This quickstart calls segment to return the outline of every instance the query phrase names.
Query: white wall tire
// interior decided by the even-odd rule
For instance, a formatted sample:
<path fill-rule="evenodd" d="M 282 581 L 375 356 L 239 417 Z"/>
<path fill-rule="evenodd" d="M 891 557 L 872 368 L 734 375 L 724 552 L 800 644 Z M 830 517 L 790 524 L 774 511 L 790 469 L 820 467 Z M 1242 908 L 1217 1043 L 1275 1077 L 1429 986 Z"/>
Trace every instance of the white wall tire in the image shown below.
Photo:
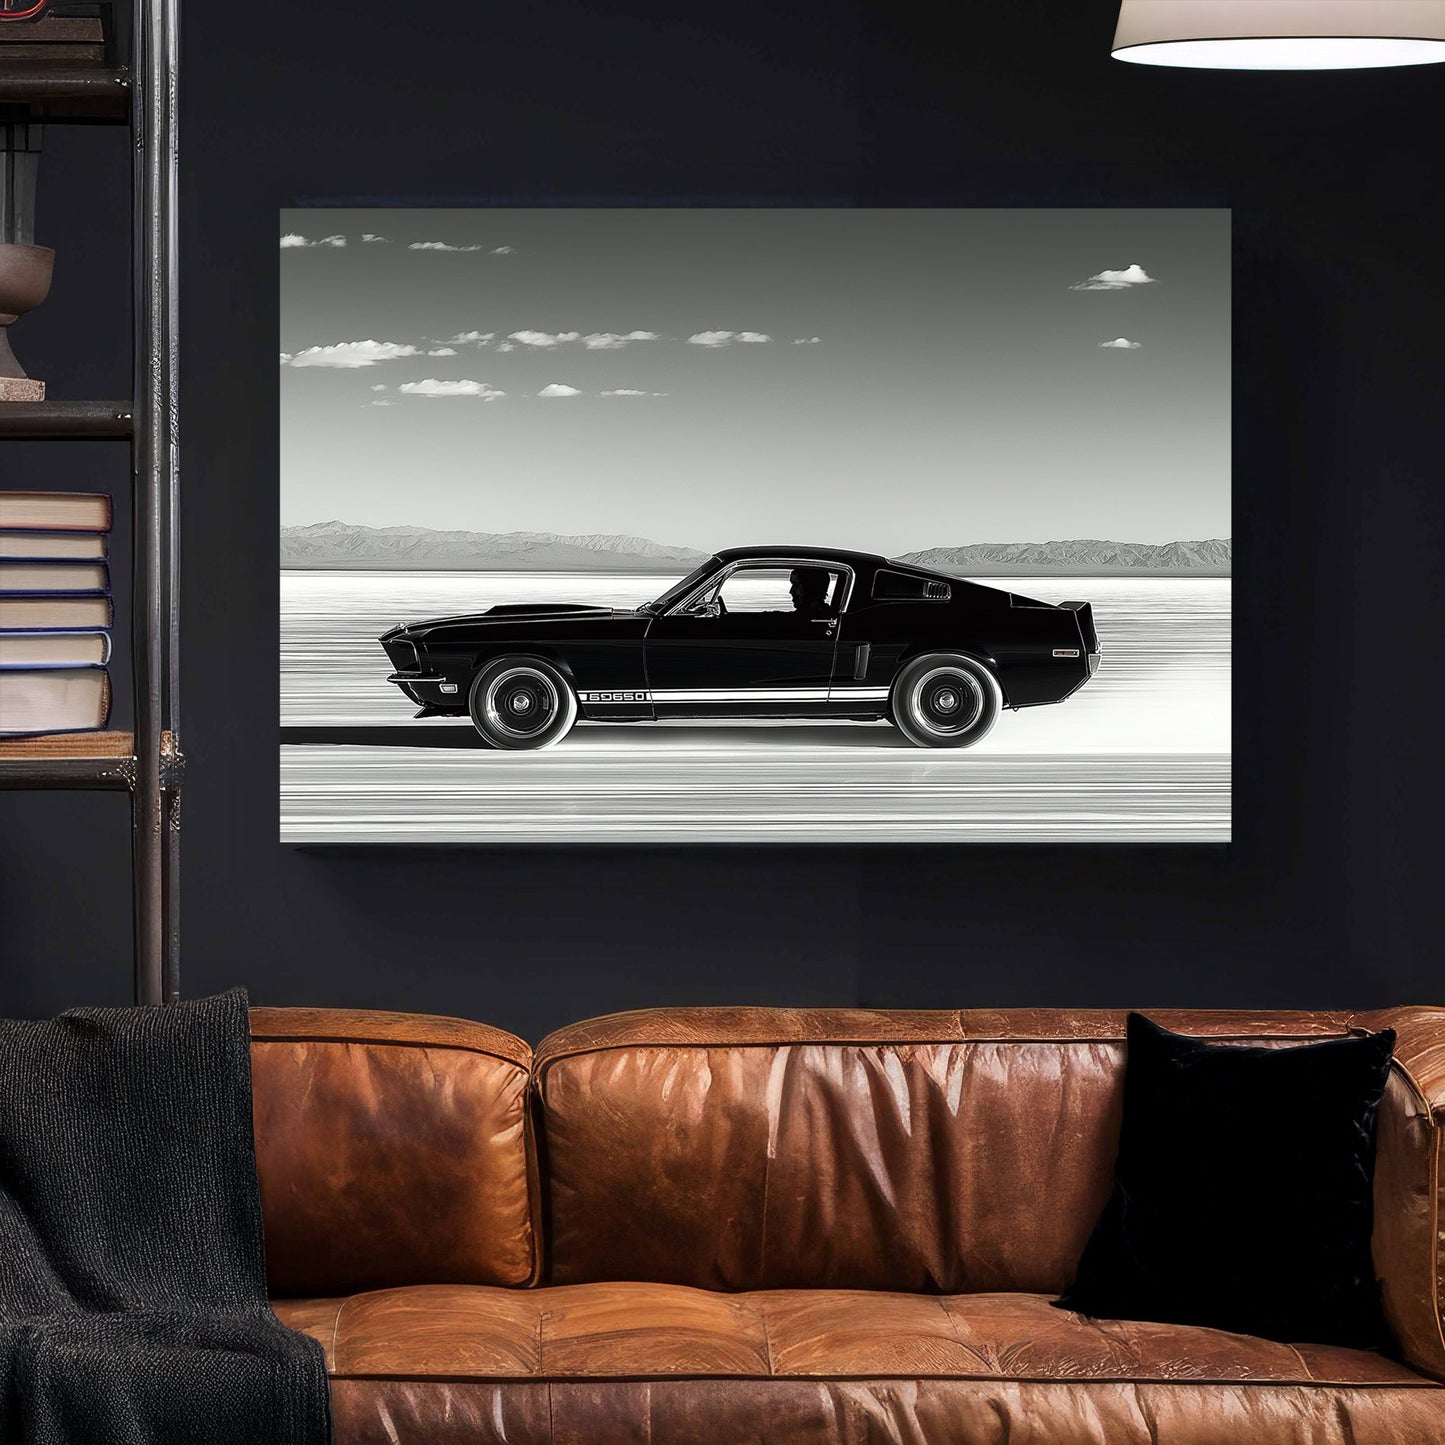
<path fill-rule="evenodd" d="M 976 744 L 992 729 L 1003 706 L 1002 690 L 992 672 L 980 662 L 961 654 L 931 653 L 911 660 L 900 670 L 890 693 L 890 714 L 895 725 L 916 746 L 934 748 L 964 748 Z"/>
<path fill-rule="evenodd" d="M 493 660 L 482 667 L 473 679 L 468 698 L 469 714 L 479 735 L 491 746 L 506 750 L 537 750 L 555 745 L 570 732 L 578 717 L 578 702 L 570 683 L 556 667 L 541 658 L 510 656 Z"/>

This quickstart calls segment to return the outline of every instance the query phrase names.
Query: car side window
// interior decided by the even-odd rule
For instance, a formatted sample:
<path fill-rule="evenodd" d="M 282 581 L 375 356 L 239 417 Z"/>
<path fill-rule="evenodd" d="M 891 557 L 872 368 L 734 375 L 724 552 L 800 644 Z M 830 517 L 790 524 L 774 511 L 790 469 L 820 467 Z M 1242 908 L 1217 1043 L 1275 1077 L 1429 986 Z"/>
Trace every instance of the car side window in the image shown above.
<path fill-rule="evenodd" d="M 728 615 L 774 613 L 834 616 L 842 591 L 842 573 L 822 567 L 783 566 L 776 567 L 739 568 L 725 579 L 718 594 Z"/>

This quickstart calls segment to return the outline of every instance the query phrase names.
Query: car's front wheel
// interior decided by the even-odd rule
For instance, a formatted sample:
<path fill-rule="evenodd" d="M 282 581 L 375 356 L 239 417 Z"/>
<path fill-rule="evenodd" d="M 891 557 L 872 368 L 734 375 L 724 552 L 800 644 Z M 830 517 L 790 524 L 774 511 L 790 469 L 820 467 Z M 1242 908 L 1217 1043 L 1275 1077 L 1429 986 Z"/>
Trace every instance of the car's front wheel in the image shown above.
<path fill-rule="evenodd" d="M 890 718 L 904 735 L 916 746 L 960 748 L 974 745 L 992 729 L 1002 707 L 1002 693 L 997 681 L 985 665 L 961 654 L 935 653 L 915 658 L 905 665 L 894 682 L 890 698 Z"/>
<path fill-rule="evenodd" d="M 470 716 L 480 736 L 493 747 L 514 750 L 541 749 L 562 740 L 576 723 L 578 708 L 576 696 L 565 676 L 551 664 L 539 658 L 513 656 L 496 659 L 482 667 L 473 680 L 468 699 Z"/>

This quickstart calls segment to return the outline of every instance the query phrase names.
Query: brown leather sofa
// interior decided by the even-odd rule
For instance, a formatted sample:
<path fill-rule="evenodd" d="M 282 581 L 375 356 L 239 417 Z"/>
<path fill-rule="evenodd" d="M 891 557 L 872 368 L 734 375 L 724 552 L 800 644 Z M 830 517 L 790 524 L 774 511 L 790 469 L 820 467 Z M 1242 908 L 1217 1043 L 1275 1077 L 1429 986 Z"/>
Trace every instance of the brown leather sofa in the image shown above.
<path fill-rule="evenodd" d="M 521 1040 L 482 1024 L 401 1014 L 259 1009 L 253 1012 L 254 1113 L 272 1285 L 280 1318 L 320 1339 L 328 1353 L 338 1445 L 656 1445 L 877 1442 L 917 1445 L 1422 1445 L 1445 1441 L 1441 1128 L 1445 1091 L 1445 1009 L 1405 1008 L 1369 1014 L 1157 1013 L 1168 1028 L 1222 1039 L 1311 1040 L 1390 1025 L 1399 1031 L 1397 1059 L 1379 1119 L 1374 1254 L 1402 1362 L 1344 1348 L 1280 1344 L 1193 1327 L 1089 1320 L 1049 1306 L 1070 1275 L 1110 1185 L 1120 1098 L 1123 1014 L 1091 1011 L 882 1012 L 743 1009 L 656 1010 L 592 1020 L 555 1032 L 534 1052 Z"/>

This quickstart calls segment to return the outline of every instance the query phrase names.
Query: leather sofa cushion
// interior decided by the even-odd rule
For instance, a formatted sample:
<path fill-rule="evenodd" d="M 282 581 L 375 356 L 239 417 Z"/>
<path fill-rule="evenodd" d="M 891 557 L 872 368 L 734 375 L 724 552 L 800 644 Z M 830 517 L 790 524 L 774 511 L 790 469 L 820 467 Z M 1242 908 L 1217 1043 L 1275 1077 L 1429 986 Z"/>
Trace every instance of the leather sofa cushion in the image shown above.
<path fill-rule="evenodd" d="M 530 1050 L 524 1042 L 487 1025 L 415 1015 L 330 1010 L 252 1009 L 252 1062 L 255 1130 L 271 1292 L 282 1295 L 338 1294 L 373 1287 L 442 1280 L 521 1287 L 535 1278 L 538 1251 L 532 1223 L 536 1188 L 528 1106 Z"/>
<path fill-rule="evenodd" d="M 279 1318 L 323 1343 L 330 1373 L 337 1378 L 597 1379 L 674 1376 L 787 1377 L 897 1376 L 910 1378 L 1258 1382 L 1429 1387 L 1445 1408 L 1445 1390 L 1376 1353 L 1328 1346 L 1296 1346 L 1189 1326 L 1095 1320 L 1053 1307 L 1046 1295 L 1011 1293 L 936 1296 L 858 1291 L 773 1291 L 727 1294 L 663 1284 L 615 1282 L 519 1291 L 483 1286 L 429 1285 L 369 1292 L 338 1299 L 275 1301 Z"/>
<path fill-rule="evenodd" d="M 546 1227 L 553 1284 L 640 1278 L 714 1289 L 849 1288 L 938 1292 L 1021 1290 L 1058 1293 L 1068 1282 L 1111 1187 L 1121 1104 L 1124 1014 L 1106 1011 L 885 1011 L 722 1008 L 642 1011 L 571 1025 L 538 1045 L 535 1067 L 548 1171 Z M 1348 1015 L 1163 1011 L 1164 1026 L 1207 1036 L 1284 1042 L 1343 1036 L 1352 1025 Z"/>
<path fill-rule="evenodd" d="M 1294 1347 L 1193 1327 L 1093 1321 L 1053 1308 L 1042 1294 L 939 1296 L 816 1290 L 721 1294 L 662 1284 L 612 1283 L 518 1291 L 476 1286 L 417 1286 L 332 1299 L 276 1302 L 281 1320 L 318 1338 L 328 1353 L 338 1445 L 486 1445 L 670 1445 L 786 1441 L 791 1445 L 904 1441 L 914 1445 L 1214 1445 L 1226 1438 L 1234 1445 L 1386 1445 L 1445 1440 L 1445 1389 L 1376 1354 L 1328 1347 Z"/>

